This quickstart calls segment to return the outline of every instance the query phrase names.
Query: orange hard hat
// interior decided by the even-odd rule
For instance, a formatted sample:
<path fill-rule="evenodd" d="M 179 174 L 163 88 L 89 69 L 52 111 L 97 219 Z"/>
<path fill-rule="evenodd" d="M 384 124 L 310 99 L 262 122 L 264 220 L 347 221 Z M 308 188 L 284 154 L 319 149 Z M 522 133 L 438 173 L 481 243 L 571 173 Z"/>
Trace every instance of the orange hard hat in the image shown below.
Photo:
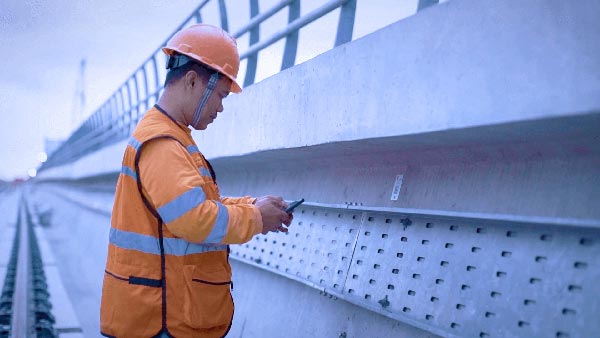
<path fill-rule="evenodd" d="M 240 61 L 236 40 L 230 35 L 219 27 L 206 24 L 196 24 L 181 30 L 174 34 L 162 51 L 170 57 L 176 54 L 184 55 L 219 72 L 224 75 L 232 81 L 230 91 L 236 93 L 242 92 L 242 90 L 236 79 L 238 74 Z"/>

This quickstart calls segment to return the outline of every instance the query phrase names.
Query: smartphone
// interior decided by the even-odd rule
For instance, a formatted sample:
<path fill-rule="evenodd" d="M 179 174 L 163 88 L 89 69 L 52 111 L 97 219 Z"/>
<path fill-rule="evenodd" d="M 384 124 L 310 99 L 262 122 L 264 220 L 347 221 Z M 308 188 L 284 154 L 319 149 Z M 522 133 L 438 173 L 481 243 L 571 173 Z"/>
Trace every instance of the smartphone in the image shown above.
<path fill-rule="evenodd" d="M 300 205 L 304 202 L 304 198 L 301 198 L 303 199 L 291 203 L 285 211 L 289 214 L 289 213 L 293 213 L 294 209 Z"/>

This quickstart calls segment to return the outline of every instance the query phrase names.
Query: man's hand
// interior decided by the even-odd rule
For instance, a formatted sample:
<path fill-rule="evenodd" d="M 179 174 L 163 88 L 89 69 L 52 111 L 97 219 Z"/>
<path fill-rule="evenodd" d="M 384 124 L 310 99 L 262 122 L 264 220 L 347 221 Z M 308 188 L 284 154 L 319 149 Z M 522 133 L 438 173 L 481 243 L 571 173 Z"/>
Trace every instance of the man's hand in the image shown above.
<path fill-rule="evenodd" d="M 292 214 L 288 214 L 284 211 L 289 205 L 284 201 L 282 197 L 268 195 L 257 199 L 254 204 L 258 207 L 261 213 L 263 224 L 262 234 L 266 234 L 270 231 L 276 232 L 278 231 L 287 232 L 288 230 L 286 227 L 282 226 L 282 223 L 289 227 L 293 218 Z"/>

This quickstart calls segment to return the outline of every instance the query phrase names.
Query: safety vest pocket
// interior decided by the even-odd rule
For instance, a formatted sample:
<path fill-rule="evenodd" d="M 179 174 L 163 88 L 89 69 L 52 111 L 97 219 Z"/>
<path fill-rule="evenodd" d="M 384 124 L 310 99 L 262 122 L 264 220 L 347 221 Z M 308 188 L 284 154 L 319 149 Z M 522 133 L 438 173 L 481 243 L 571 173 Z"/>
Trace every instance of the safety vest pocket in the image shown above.
<path fill-rule="evenodd" d="M 186 324 L 193 328 L 200 329 L 206 329 L 228 325 L 232 319 L 233 313 L 233 301 L 230 292 L 230 274 L 224 268 L 219 271 L 203 271 L 202 267 L 192 265 L 188 265 L 183 268 L 185 283 L 185 292 L 183 302 L 183 311 Z"/>
<path fill-rule="evenodd" d="M 121 337 L 149 337 L 155 335 L 160 329 L 162 325 L 161 318 L 161 291 L 162 287 L 156 287 L 151 284 L 156 283 L 153 279 L 134 277 L 126 277 L 120 274 L 107 270 L 104 278 L 100 319 L 101 323 L 101 331 L 105 334 Z"/>

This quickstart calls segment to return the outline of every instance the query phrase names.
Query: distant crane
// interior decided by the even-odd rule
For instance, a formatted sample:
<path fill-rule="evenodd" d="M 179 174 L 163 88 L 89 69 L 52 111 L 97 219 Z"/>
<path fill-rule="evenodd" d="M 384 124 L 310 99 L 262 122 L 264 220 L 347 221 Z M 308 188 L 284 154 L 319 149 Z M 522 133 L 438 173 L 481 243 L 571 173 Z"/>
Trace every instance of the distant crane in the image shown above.
<path fill-rule="evenodd" d="M 83 119 L 84 118 L 85 100 L 86 102 L 85 93 L 85 74 L 86 60 L 82 59 L 80 63 L 79 73 L 77 79 L 76 84 L 76 88 L 73 99 L 71 107 L 71 121 L 73 129 L 77 128 Z"/>

